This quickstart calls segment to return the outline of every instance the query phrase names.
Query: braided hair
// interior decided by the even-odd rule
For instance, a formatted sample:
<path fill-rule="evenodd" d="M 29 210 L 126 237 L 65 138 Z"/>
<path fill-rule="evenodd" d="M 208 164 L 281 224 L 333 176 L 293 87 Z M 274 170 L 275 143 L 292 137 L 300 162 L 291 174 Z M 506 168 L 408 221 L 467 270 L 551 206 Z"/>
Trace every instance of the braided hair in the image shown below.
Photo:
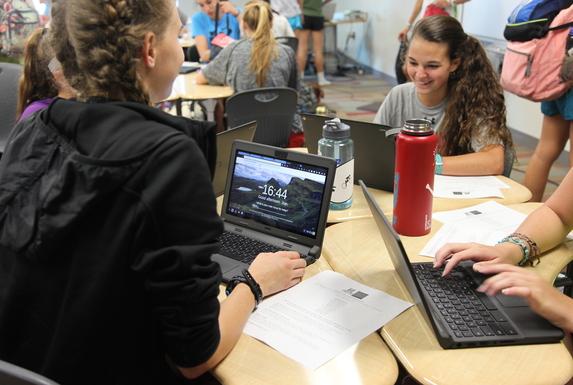
<path fill-rule="evenodd" d="M 149 104 L 149 94 L 136 70 L 143 46 L 144 38 L 147 32 L 152 32 L 161 39 L 172 11 L 170 0 L 58 0 L 53 21 L 54 36 L 63 39 L 55 44 L 56 53 L 64 69 L 64 73 L 78 93 L 79 100 L 97 97 L 114 100 L 129 100 Z"/>
<path fill-rule="evenodd" d="M 490 63 L 483 48 L 477 39 L 467 35 L 460 24 L 455 18 L 448 16 L 433 16 L 421 19 L 416 25 L 412 35 L 412 39 L 418 36 L 426 41 L 447 44 L 450 60 L 460 59 L 460 65 L 448 80 L 448 100 L 443 121 L 440 127 L 440 137 L 439 152 L 446 156 L 460 155 L 474 152 L 472 148 L 472 139 L 486 126 L 485 139 L 492 139 L 501 143 L 505 146 L 506 151 L 514 151 L 512 137 L 510 132 L 506 125 L 506 111 L 503 92 L 497 76 Z"/>

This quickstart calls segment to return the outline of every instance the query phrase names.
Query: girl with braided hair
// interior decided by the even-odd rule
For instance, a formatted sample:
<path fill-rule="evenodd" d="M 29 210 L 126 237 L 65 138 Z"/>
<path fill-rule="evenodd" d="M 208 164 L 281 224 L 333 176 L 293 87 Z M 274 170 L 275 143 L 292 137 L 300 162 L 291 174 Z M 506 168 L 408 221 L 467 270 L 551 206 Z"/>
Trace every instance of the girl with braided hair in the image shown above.
<path fill-rule="evenodd" d="M 300 281 L 307 263 L 295 252 L 268 253 L 257 257 L 245 275 L 252 278 L 238 284 L 222 304 L 217 299 L 221 277 L 219 265 L 211 260 L 223 228 L 210 181 L 215 160 L 213 125 L 170 115 L 150 106 L 168 96 L 183 59 L 177 38 L 181 23 L 173 0 L 58 0 L 54 5 L 52 25 L 55 51 L 67 77 L 77 90 L 77 100 L 55 99 L 46 110 L 16 124 L 0 163 L 0 358 L 40 373 L 64 385 L 181 384 L 188 378 L 196 378 L 219 363 L 235 345 L 251 312 L 260 298 L 285 289 Z"/>
<path fill-rule="evenodd" d="M 277 43 L 272 32 L 273 14 L 269 4 L 263 1 L 255 0 L 246 4 L 242 20 L 242 28 L 247 38 L 232 43 L 221 51 L 219 55 L 200 72 L 196 78 L 197 84 L 206 84 L 229 85 L 237 92 L 264 87 L 288 87 L 297 88 L 297 79 L 295 55 L 291 48 L 285 45 Z"/>
<path fill-rule="evenodd" d="M 480 43 L 474 38 L 466 34 L 458 20 L 449 16 L 430 16 L 419 21 L 414 29 L 406 57 L 407 70 L 412 82 L 394 87 L 387 96 L 373 121 L 395 127 L 401 127 L 406 119 L 423 118 L 429 119 L 440 138 L 436 158 L 436 172 L 451 175 L 498 175 L 504 173 L 504 167 L 512 167 L 507 158 L 513 158 L 513 144 L 511 134 L 506 125 L 506 112 L 502 90 L 497 77 Z"/>

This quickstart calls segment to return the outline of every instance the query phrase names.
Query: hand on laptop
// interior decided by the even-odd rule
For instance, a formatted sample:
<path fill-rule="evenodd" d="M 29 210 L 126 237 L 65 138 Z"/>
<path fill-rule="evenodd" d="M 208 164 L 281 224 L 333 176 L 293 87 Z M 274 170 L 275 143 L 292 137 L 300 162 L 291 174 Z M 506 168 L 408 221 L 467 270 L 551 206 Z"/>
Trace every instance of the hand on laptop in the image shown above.
<path fill-rule="evenodd" d="M 474 270 L 487 275 L 495 275 L 487 279 L 477 290 L 485 293 L 490 296 L 498 294 L 500 292 L 505 295 L 522 297 L 527 300 L 533 311 L 534 311 L 558 327 L 571 331 L 573 328 L 573 323 L 571 319 L 571 315 L 573 311 L 573 300 L 559 292 L 554 287 L 533 271 L 524 268 L 506 264 L 477 263 L 473 265 Z"/>
<path fill-rule="evenodd" d="M 502 243 L 495 246 L 488 246 L 475 243 L 450 243 L 441 247 L 436 254 L 434 264 L 434 268 L 438 268 L 445 265 L 442 276 L 446 276 L 460 262 L 466 260 L 491 264 L 498 264 L 502 263 L 515 265 L 521 260 L 521 250 L 519 246 L 509 243 Z"/>
<path fill-rule="evenodd" d="M 306 265 L 306 261 L 300 257 L 299 253 L 290 251 L 280 251 L 275 253 L 262 253 L 258 255 L 249 267 L 249 271 L 261 288 L 264 297 L 289 288 L 300 282 L 304 274 Z"/>

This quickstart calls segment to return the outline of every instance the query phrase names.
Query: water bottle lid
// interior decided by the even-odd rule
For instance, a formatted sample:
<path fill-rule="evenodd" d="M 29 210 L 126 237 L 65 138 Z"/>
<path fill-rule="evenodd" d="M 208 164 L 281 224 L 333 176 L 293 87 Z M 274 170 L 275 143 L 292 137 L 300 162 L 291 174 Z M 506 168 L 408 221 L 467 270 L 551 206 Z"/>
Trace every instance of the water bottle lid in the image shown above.
<path fill-rule="evenodd" d="M 350 138 L 350 126 L 342 122 L 341 122 L 339 118 L 333 118 L 335 119 L 325 121 L 323 128 L 323 132 L 322 133 L 324 138 L 331 139 L 343 139 Z"/>
<path fill-rule="evenodd" d="M 404 126 L 402 127 L 401 132 L 410 135 L 420 136 L 424 136 L 431 135 L 433 132 L 431 125 L 431 122 L 427 119 L 409 119 L 404 122 Z"/>

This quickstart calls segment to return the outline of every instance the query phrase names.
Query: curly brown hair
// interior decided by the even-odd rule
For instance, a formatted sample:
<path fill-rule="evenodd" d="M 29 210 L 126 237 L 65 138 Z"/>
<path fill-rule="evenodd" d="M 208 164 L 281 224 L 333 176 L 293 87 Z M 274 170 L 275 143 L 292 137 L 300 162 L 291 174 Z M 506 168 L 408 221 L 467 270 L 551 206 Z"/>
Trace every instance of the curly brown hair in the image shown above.
<path fill-rule="evenodd" d="M 28 38 L 24 50 L 24 57 L 23 70 L 19 80 L 19 95 L 17 105 L 17 116 L 20 116 L 24 110 L 31 102 L 57 96 L 58 92 L 51 73 L 48 68 L 49 61 L 54 57 L 54 53 L 51 47 L 46 29 L 41 28 L 33 31 Z"/>
<path fill-rule="evenodd" d="M 431 16 L 423 19 L 418 22 L 413 30 L 412 39 L 418 36 L 426 41 L 447 44 L 450 60 L 460 59 L 460 64 L 448 81 L 448 100 L 443 121 L 440 127 L 440 142 L 438 150 L 441 154 L 447 156 L 467 154 L 473 152 L 472 145 L 472 139 L 481 134 L 480 139 L 502 143 L 507 151 L 514 152 L 511 132 L 506 125 L 506 111 L 503 92 L 497 75 L 491 65 L 482 46 L 477 39 L 467 35 L 460 24 L 455 18 L 448 16 Z M 483 127 L 487 130 L 482 133 Z"/>
<path fill-rule="evenodd" d="M 54 4 L 52 25 L 54 41 L 54 48 L 64 70 L 64 74 L 71 84 L 78 92 L 78 100 L 86 100 L 95 96 L 111 100 L 127 100 L 149 104 L 149 94 L 142 82 L 137 70 L 146 32 L 152 32 L 161 40 L 174 5 L 168 0 L 59 0 Z"/>

